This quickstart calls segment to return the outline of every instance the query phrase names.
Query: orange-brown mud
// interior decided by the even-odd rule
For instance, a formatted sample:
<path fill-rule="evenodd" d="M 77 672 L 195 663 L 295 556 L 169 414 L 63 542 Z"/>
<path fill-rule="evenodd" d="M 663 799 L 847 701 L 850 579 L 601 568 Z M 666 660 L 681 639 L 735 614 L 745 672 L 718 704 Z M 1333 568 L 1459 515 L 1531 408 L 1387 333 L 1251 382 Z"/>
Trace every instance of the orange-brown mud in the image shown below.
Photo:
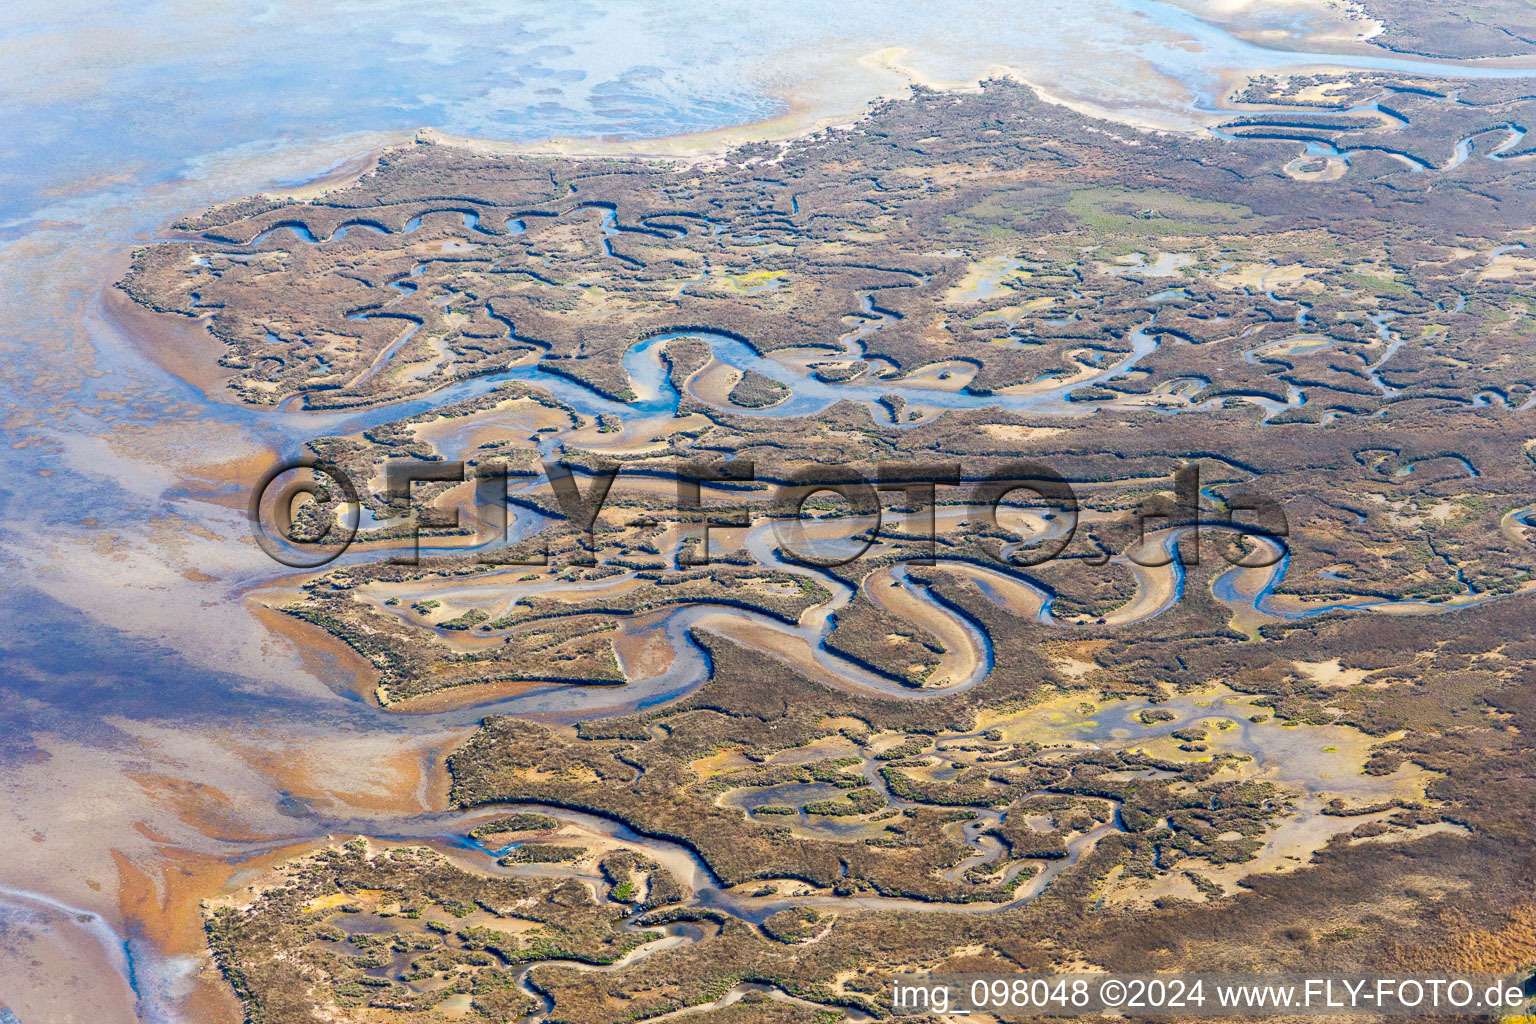
<path fill-rule="evenodd" d="M 568 686 L 602 686 L 616 691 L 615 706 L 622 702 L 618 694 L 622 689 L 622 683 L 574 683 L 567 681 L 510 680 L 467 684 L 389 703 L 390 711 L 411 714 L 424 714 L 442 712 L 507 699 L 534 689 L 555 685 Z"/>
<path fill-rule="evenodd" d="M 377 704 L 375 690 L 378 673 L 374 666 L 345 643 L 280 611 L 275 607 L 257 600 L 248 601 L 254 615 L 269 632 L 272 638 L 269 642 L 286 644 L 295 653 L 305 671 L 341 692 L 350 693 Z"/>

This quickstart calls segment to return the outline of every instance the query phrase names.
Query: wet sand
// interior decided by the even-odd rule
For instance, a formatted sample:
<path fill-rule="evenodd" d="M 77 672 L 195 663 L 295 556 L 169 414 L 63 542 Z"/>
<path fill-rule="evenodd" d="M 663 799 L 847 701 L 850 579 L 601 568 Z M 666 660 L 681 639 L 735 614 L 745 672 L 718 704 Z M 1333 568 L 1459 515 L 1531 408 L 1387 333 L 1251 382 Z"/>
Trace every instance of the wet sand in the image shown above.
<path fill-rule="evenodd" d="M 238 373 L 219 364 L 229 347 L 208 330 L 206 319 L 154 312 L 135 302 L 121 289 L 106 286 L 102 291 L 101 308 L 110 322 L 119 329 L 123 337 L 131 341 L 142 356 L 197 387 L 207 399 L 239 405 L 237 396 L 226 385 Z"/>
<path fill-rule="evenodd" d="M 13 794 L 0 847 L 8 884 L 54 895 L 128 933 L 147 937 L 142 975 L 164 1003 L 194 987 L 181 1016 L 200 1021 L 238 1019 L 227 987 L 206 978 L 206 962 L 188 983 L 184 958 L 202 954 L 195 901 L 240 879 L 258 864 L 230 847 L 312 834 L 314 808 L 380 820 L 444 805 L 441 756 L 465 731 L 413 734 L 397 725 L 370 735 L 370 719 L 337 713 L 329 689 L 366 695 L 366 661 L 285 616 L 229 596 L 252 577 L 252 562 L 239 539 L 238 497 L 217 491 L 221 483 L 241 484 L 263 450 L 246 423 L 212 411 L 189 422 L 174 420 L 175 382 L 144 378 L 137 357 L 201 391 L 209 406 L 235 405 L 218 362 L 224 347 L 200 322 L 145 314 L 114 289 L 105 288 L 98 309 L 118 336 L 93 355 L 77 333 L 26 339 L 16 359 L 45 366 L 29 393 L 43 398 L 49 421 L 79 411 L 74 387 L 82 377 L 122 374 L 125 409 L 149 396 L 165 406 L 165 422 L 143 430 L 121 422 L 64 443 L 63 466 L 116 478 L 129 498 L 171 506 L 151 524 L 114 517 L 86 541 L 27 534 L 26 522 L 9 539 L 30 552 L 22 573 L 36 572 L 49 596 L 92 612 L 92 633 L 116 626 L 188 655 L 182 674 L 208 676 L 205 692 L 168 698 L 159 719 L 102 713 L 103 736 L 83 736 L 57 726 L 26 735 L 38 758 L 6 772 Z M 81 931 L 75 914 L 39 912 L 40 930 L 0 957 L 0 989 L 25 1024 L 41 1019 L 109 1024 L 131 1019 L 132 994 L 100 942 Z M 808 90 L 779 119 L 654 143 L 555 143 L 542 147 L 508 147 L 520 152 L 649 153 L 677 160 L 712 159 L 739 141 L 792 136 L 846 120 L 873 96 L 903 94 L 910 83 L 967 81 L 929 70 L 923 55 L 883 51 L 835 86 Z M 375 155 L 357 154 L 309 185 L 271 193 L 314 196 L 365 173 Z M 1156 102 L 1184 104 L 1188 91 L 1138 66 L 1127 78 L 1150 86 Z M 121 270 L 122 252 L 102 261 L 90 251 L 67 258 L 104 282 Z M 1128 109 L 1118 115 L 1132 123 L 1189 128 L 1191 121 Z M 224 174 L 199 187 L 235 196 L 247 189 L 244 177 Z M 273 702 L 229 709 L 222 701 L 245 689 Z M 175 192 L 167 216 L 203 202 Z M 161 497 L 186 481 L 198 488 L 192 499 Z M 305 152 L 298 163 L 329 159 L 330 143 Z M 1069 104 L 1083 102 L 1044 79 L 1047 94 Z M 240 683 L 211 675 L 230 666 L 243 670 Z M 812 674 L 826 675 L 801 641 Z M 783 635 L 757 637 L 771 649 Z"/>
<path fill-rule="evenodd" d="M 137 1024 L 139 1019 L 133 1009 L 137 998 L 120 970 L 120 959 L 111 957 L 96 937 L 80 925 L 73 914 L 25 899 L 9 898 L 0 890 L 0 1007 L 8 1007 L 22 1023 L 45 1022 L 52 1024 Z M 209 1024 L 223 1024 L 210 1017 Z"/>
<path fill-rule="evenodd" d="M 950 613 L 941 612 L 939 608 L 917 597 L 893 579 L 889 570 L 878 570 L 866 577 L 862 585 L 864 593 L 874 606 L 927 631 L 940 641 L 944 649 L 928 679 L 930 686 L 948 686 L 970 678 L 980 666 L 984 653 L 976 649 L 969 634 Z"/>
<path fill-rule="evenodd" d="M 1381 53 L 1380 48 L 1368 42 L 1383 31 L 1380 21 L 1361 17 L 1351 18 L 1341 5 L 1325 0 L 1170 0 L 1175 4 L 1202 18 L 1220 25 L 1239 38 L 1278 49 L 1327 50 L 1361 53 Z"/>

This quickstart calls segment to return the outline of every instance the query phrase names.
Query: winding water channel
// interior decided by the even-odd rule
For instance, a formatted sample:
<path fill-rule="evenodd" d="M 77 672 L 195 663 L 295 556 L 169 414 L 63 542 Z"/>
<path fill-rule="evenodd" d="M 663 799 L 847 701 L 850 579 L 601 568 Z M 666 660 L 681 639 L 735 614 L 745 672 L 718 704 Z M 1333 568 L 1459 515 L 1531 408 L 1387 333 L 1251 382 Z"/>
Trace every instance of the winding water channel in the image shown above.
<path fill-rule="evenodd" d="M 84 28 L 72 10 L 25 3 L 16 12 L 9 83 L 16 143 L 6 151 L 0 254 L 6 283 L 7 395 L 17 412 L 0 425 L 9 491 L 0 545 L 22 583 L 7 602 L 15 632 L 11 679 L 23 696 L 4 705 L 8 786 L 43 797 L 18 809 L 0 899 L 39 928 L 82 931 L 137 1005 L 113 1008 L 147 1023 L 178 1024 L 187 964 L 164 955 L 134 920 L 105 849 L 121 841 L 147 872 L 163 866 L 130 823 L 169 828 L 188 850 L 237 857 L 256 848 L 186 829 L 120 776 L 148 765 L 170 777 L 238 789 L 262 773 L 200 755 L 216 736 L 249 738 L 274 725 L 315 744 L 361 732 L 391 737 L 460 728 L 495 710 L 579 717 L 667 700 L 708 678 L 708 659 L 690 638 L 702 619 L 723 611 L 806 647 L 814 664 L 868 693 L 918 700 L 973 685 L 993 667 L 986 632 L 920 582 L 929 572 L 964 572 L 999 605 L 1019 605 L 1041 627 L 1094 629 L 1054 615 L 1049 592 L 1008 567 L 950 563 L 913 573 L 897 564 L 889 584 L 950 621 L 976 656 L 968 677 L 916 691 L 825 650 L 827 630 L 854 591 L 832 575 L 779 558 L 767 530 L 752 538 L 762 564 L 811 577 L 832 596 L 793 623 L 706 607 L 670 612 L 662 627 L 678 655 L 665 673 L 618 688 L 547 686 L 486 706 L 428 715 L 394 715 L 362 701 L 335 701 L 303 666 L 239 643 L 249 618 L 239 598 L 273 576 L 235 558 L 195 581 L 174 576 L 189 536 L 227 534 L 227 507 L 203 501 L 183 477 L 187 447 L 215 460 L 255 447 L 293 455 L 313 436 L 350 433 L 522 380 L 587 416 L 612 415 L 627 425 L 672 416 L 681 400 L 659 355 L 674 333 L 641 340 L 624 357 L 640 401 L 620 404 L 532 364 L 373 410 L 260 412 L 221 401 L 157 366 L 100 314 L 101 289 L 121 272 L 121 256 L 191 211 L 261 189 L 294 186 L 426 123 L 469 135 L 534 141 L 567 134 L 645 137 L 749 123 L 784 112 L 777 90 L 787 58 L 825 51 L 834 65 L 889 43 L 890 9 L 870 2 L 744 8 L 725 19 L 706 6 L 667 2 L 622 9 L 607 22 L 494 16 L 470 30 L 460 10 L 408 1 L 388 20 L 320 16 L 312 5 L 105 8 Z M 937 6 L 902 11 L 902 38 L 929 40 L 942 77 L 962 79 L 997 63 L 1028 59 L 1024 74 L 1061 94 L 1137 108 L 1152 85 L 1175 84 L 1181 124 L 1210 107 L 1221 69 L 1351 67 L 1473 79 L 1527 76 L 1529 71 L 1416 59 L 1267 49 L 1157 0 L 1109 0 L 1060 8 L 1051 19 L 1020 19 L 1016 5 L 994 5 L 972 20 Z M 753 416 L 811 416 L 846 398 L 890 420 L 883 396 L 905 397 L 919 424 L 942 409 L 996 408 L 1077 415 L 1091 410 L 1067 393 L 1133 370 L 1160 343 L 1154 318 L 1129 337 L 1129 351 L 1070 384 L 1045 380 L 1014 395 L 931 388 L 881 362 L 847 385 L 824 384 L 726 334 L 697 333 L 722 365 L 760 372 L 790 389 L 786 401 Z M 454 844 L 467 823 L 486 811 L 399 818 L 281 817 L 252 826 L 262 834 L 356 832 Z M 690 850 L 633 834 L 629 840 L 694 883 L 696 902 L 760 921 L 769 907 L 722 891 Z M 1272 595 L 1289 567 L 1284 560 L 1260 579 L 1234 571 L 1216 579 L 1216 595 L 1237 608 L 1290 614 Z M 1519 159 L 1520 125 L 1461 139 L 1432 169 L 1480 158 Z M 865 339 L 891 321 L 872 291 L 859 297 L 858 327 L 820 347 L 837 358 L 865 358 Z M 95 542 L 116 531 L 155 569 L 132 587 L 91 552 Z M 1148 570 L 1123 621 L 1159 614 L 1184 583 Z M 303 223 L 274 226 L 265 241 L 318 245 L 385 227 L 356 219 L 321 241 Z M 357 387 L 382 374 L 419 331 L 407 316 L 381 357 L 349 383 Z M 996 859 L 987 811 L 963 831 L 976 852 L 954 871 Z M 813 96 L 817 112 L 854 110 L 887 83 Z M 492 237 L 482 211 L 453 205 L 424 215 L 457 218 L 470 243 Z M 389 301 L 415 291 L 419 268 L 373 306 L 354 315 L 389 318 Z M 1067 864 L 1063 860 L 1015 891 L 1016 900 L 1035 898 Z M 103 442 L 134 425 L 168 430 L 136 434 L 132 454 Z M 636 957 L 703 934 L 680 924 Z M 82 806 L 103 816 L 78 832 L 60 808 Z M 1152 71 L 1108 83 L 1099 68 L 1134 64 Z M 526 536 L 544 520 L 520 508 L 509 535 Z M 63 992 L 85 968 L 66 962 L 50 981 Z M 46 778 L 31 761 L 34 739 L 55 755 Z M 921 912 L 982 913 L 997 907 L 919 904 Z M 1072 859 L 1117 826 L 1073 840 Z M 262 689 L 280 676 L 322 691 Z M 602 214 L 603 242 L 631 229 Z M 1270 415 L 1306 401 L 1299 391 L 1265 410 Z M 199 416 L 192 441 L 178 432 L 189 411 Z M 588 824 L 623 839 L 624 826 L 599 819 Z M 462 855 L 493 871 L 487 853 L 460 847 Z M 178 528 L 152 537 L 143 524 L 168 521 Z M 144 730 L 128 740 L 109 720 Z M 157 746 L 156 729 L 186 740 Z M 908 905 L 833 901 L 831 907 Z M 688 380 L 688 398 L 713 404 Z M 1505 522 L 1522 531 L 1528 508 Z M 112 760 L 131 745 L 129 769 Z M 277 743 L 278 757 L 307 756 Z"/>

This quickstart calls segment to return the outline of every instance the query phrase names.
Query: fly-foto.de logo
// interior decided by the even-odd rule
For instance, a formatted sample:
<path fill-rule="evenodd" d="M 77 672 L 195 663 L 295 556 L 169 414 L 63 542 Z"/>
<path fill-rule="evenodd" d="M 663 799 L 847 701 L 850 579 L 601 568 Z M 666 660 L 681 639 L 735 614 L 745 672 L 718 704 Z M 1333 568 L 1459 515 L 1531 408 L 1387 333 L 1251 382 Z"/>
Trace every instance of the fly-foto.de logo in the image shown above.
<path fill-rule="evenodd" d="M 782 559 L 815 568 L 841 567 L 863 556 L 882 536 L 882 529 L 898 518 L 901 541 L 915 547 L 914 564 L 931 564 L 937 543 L 936 510 L 961 515 L 970 528 L 976 555 L 1012 567 L 1029 567 L 1069 556 L 1097 566 L 1119 555 L 1144 568 L 1199 565 L 1202 533 L 1220 532 L 1219 556 L 1234 566 L 1263 569 L 1286 557 L 1289 526 L 1279 501 L 1243 486 L 1216 497 L 1201 487 L 1199 463 L 1180 465 L 1166 487 L 1115 513 L 1096 513 L 1092 540 L 1070 555 L 1086 514 L 1071 481 L 1044 464 L 1019 460 L 971 477 L 958 462 L 883 462 L 868 468 L 813 463 L 764 480 L 751 460 L 675 463 L 668 472 L 628 470 L 631 477 L 676 488 L 670 516 L 686 532 L 673 563 L 680 569 L 710 564 L 710 529 L 767 525 Z M 561 555 L 569 565 L 598 565 L 604 510 L 625 470 L 618 461 L 596 460 L 580 466 L 563 461 L 541 461 L 536 471 L 513 469 L 508 461 L 478 462 L 395 460 L 384 466 L 385 490 L 364 497 L 355 481 L 335 462 L 305 457 L 275 466 L 253 488 L 248 512 L 255 540 L 272 559 L 294 568 L 319 568 L 344 554 L 358 540 L 364 516 L 388 528 L 376 539 L 390 544 L 389 561 L 415 565 L 421 556 L 422 531 L 461 531 L 466 510 L 475 523 L 476 543 L 453 551 L 491 565 L 548 565 L 553 534 L 574 532 L 578 543 Z M 469 507 L 439 508 L 444 491 L 470 484 Z M 834 545 L 806 527 L 831 521 L 849 525 Z M 1027 516 L 1035 527 L 1018 534 L 1004 521 L 1009 514 Z M 534 517 L 510 516 L 513 507 L 536 510 Z M 717 495 L 705 502 L 706 485 Z"/>

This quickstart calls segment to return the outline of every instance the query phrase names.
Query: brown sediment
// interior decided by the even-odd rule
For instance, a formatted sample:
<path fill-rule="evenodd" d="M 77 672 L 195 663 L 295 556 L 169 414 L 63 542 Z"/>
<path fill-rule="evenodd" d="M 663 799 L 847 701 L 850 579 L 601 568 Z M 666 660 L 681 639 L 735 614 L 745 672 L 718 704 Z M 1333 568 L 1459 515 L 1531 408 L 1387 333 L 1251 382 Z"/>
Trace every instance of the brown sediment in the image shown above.
<path fill-rule="evenodd" d="M 983 580 L 999 598 L 1004 609 L 1012 615 L 1026 620 L 1036 618 L 1045 600 L 1042 593 L 1005 574 L 988 572 L 980 568 L 960 563 L 941 565 L 937 571 L 974 580 Z"/>
<path fill-rule="evenodd" d="M 998 389 L 997 393 L 1003 395 L 1030 395 L 1053 391 L 1059 388 L 1092 379 L 1103 371 L 1096 367 L 1079 362 L 1078 369 L 1064 376 L 1052 376 L 1040 381 L 1013 385 Z"/>
<path fill-rule="evenodd" d="M 383 148 L 388 147 L 381 147 L 345 160 L 331 171 L 293 188 L 269 191 L 263 194 L 298 200 L 309 200 L 320 197 L 333 190 L 353 183 L 370 173 L 376 168 Z M 387 145 L 394 145 L 406 141 L 409 133 L 399 133 L 396 139 Z"/>
<path fill-rule="evenodd" d="M 900 379 L 907 387 L 949 392 L 962 391 L 970 385 L 979 370 L 975 364 L 965 360 L 952 360 L 927 365 L 918 368 Z"/>
<path fill-rule="evenodd" d="M 450 739 L 439 745 L 428 749 L 424 754 L 421 790 L 424 804 L 431 809 L 445 809 L 452 806 L 451 792 L 453 781 L 452 775 L 448 768 L 448 755 L 464 743 L 475 730 L 470 726 L 454 733 Z"/>
<path fill-rule="evenodd" d="M 173 955 L 200 953 L 206 946 L 198 906 L 199 900 L 223 887 L 232 872 L 231 864 L 223 858 L 172 847 L 160 847 L 157 852 L 161 860 L 156 877 L 133 862 L 125 852 L 115 848 L 110 851 L 118 873 L 118 898 L 122 918 L 137 925 L 143 936 L 163 952 Z"/>
<path fill-rule="evenodd" d="M 861 693 L 868 692 L 863 687 L 843 679 L 828 670 L 817 661 L 809 644 L 799 637 L 753 621 L 741 619 L 722 612 L 699 618 L 696 628 L 709 631 L 781 661 L 803 675 L 833 689 Z"/>
<path fill-rule="evenodd" d="M 328 842 L 328 837 L 316 837 L 297 841 L 253 855 L 227 858 L 168 847 L 159 851 L 169 862 L 158 883 L 117 850 L 112 851 L 122 879 L 120 903 L 123 916 L 148 927 L 146 936 L 160 948 L 171 953 L 206 952 L 199 902 L 223 892 Z"/>
<path fill-rule="evenodd" d="M 421 793 L 427 782 L 428 769 L 425 763 L 432 755 L 418 747 L 407 747 L 391 752 L 359 752 L 350 747 L 336 755 L 357 766 L 366 779 L 359 780 L 377 789 L 342 788 L 338 774 L 318 758 L 310 746 L 296 745 L 286 747 L 261 748 L 244 745 L 233 748 L 248 762 L 270 780 L 276 788 L 292 797 L 337 810 L 348 809 L 382 812 L 418 812 L 427 808 L 422 805 Z"/>
<path fill-rule="evenodd" d="M 713 422 L 699 412 L 682 416 L 663 416 L 652 419 L 625 422 L 618 433 L 600 431 L 596 422 L 569 432 L 565 436 L 567 444 L 602 448 L 605 453 L 612 455 L 637 455 L 654 448 L 659 454 L 670 450 L 670 436 L 679 432 L 702 430 Z"/>
<path fill-rule="evenodd" d="M 157 878 L 136 865 L 125 853 L 114 848 L 110 851 L 117 868 L 119 905 L 122 918 L 164 955 L 197 957 L 200 963 L 192 975 L 193 988 L 179 1003 L 189 1019 L 204 1024 L 237 1024 L 244 1019 L 244 1011 L 236 995 L 209 960 L 200 907 L 201 900 L 225 889 L 235 868 L 226 859 L 163 846 L 157 851 L 161 858 Z"/>
<path fill-rule="evenodd" d="M 638 626 L 632 623 L 623 630 L 614 642 L 615 653 L 630 680 L 647 679 L 660 674 L 670 668 L 675 660 L 676 652 L 658 623 L 650 626 Z"/>
<path fill-rule="evenodd" d="M 552 679 L 548 680 L 515 680 L 473 683 L 454 686 L 429 693 L 390 702 L 389 711 L 411 714 L 423 714 L 457 710 L 473 705 L 504 700 L 537 688 L 553 686 L 600 686 L 621 691 L 622 682 L 600 683 Z"/>
<path fill-rule="evenodd" d="M 138 821 L 133 823 L 133 829 L 154 843 L 161 844 L 173 844 L 175 840 L 170 837 L 157 833 L 145 821 Z"/>
<path fill-rule="evenodd" d="M 698 398 L 710 404 L 728 409 L 736 407 L 729 397 L 731 391 L 742 378 L 742 373 L 730 365 L 714 359 L 694 375 L 690 381 L 689 388 Z"/>
<path fill-rule="evenodd" d="M 227 384 L 238 372 L 219 365 L 227 346 L 209 331 L 204 318 L 193 319 L 177 314 L 156 312 L 138 304 L 119 288 L 103 289 L 101 307 L 104 315 L 130 342 L 134 349 L 151 362 L 198 388 L 208 400 L 230 404 L 240 404 Z"/>
<path fill-rule="evenodd" d="M 195 1021 L 199 1024 L 241 1024 L 246 1018 L 243 1006 L 231 987 L 212 963 L 208 962 L 200 965 L 193 978 L 193 989 L 181 1001 L 180 1005 L 188 1020 Z"/>
<path fill-rule="evenodd" d="M 527 435 L 545 428 L 563 429 L 570 425 L 570 413 L 524 397 L 515 397 L 481 411 L 465 416 L 445 417 L 414 425 L 410 430 L 416 437 L 431 444 L 445 458 L 461 459 L 470 457 L 474 451 L 489 442 L 507 440 L 517 434 Z M 442 443 L 454 435 L 464 435 L 461 451 L 444 451 Z"/>
<path fill-rule="evenodd" d="M 244 511 L 248 506 L 253 488 L 278 461 L 277 453 L 268 450 L 261 451 L 220 462 L 212 462 L 183 470 L 179 474 L 190 495 L 198 501 Z M 197 488 L 196 484 L 210 485 Z"/>
<path fill-rule="evenodd" d="M 156 844 L 150 862 L 114 848 L 109 851 L 118 873 L 118 898 L 122 919 L 165 955 L 199 957 L 199 967 L 191 974 L 193 989 L 179 1004 L 189 1019 L 216 1024 L 234 1024 L 243 1019 L 243 1009 L 208 957 L 200 906 L 204 900 L 228 892 L 237 880 L 283 862 L 326 841 L 315 838 L 238 860 L 177 847 L 143 822 L 134 824 L 137 831 Z M 238 744 L 231 748 L 272 782 L 301 798 L 386 814 L 447 808 L 450 781 L 443 758 L 473 728 L 468 726 L 431 745 L 415 744 L 368 759 L 367 774 L 387 784 L 378 792 L 359 792 L 339 786 L 300 748 L 267 749 Z M 230 834 L 227 818 L 232 803 L 221 791 L 197 783 L 129 773 L 146 791 L 173 804 L 176 816 L 210 837 L 247 842 L 256 836 Z"/>
<path fill-rule="evenodd" d="M 376 703 L 375 688 L 378 672 L 374 666 L 345 643 L 323 630 L 312 627 L 258 600 L 251 602 L 253 615 L 274 635 L 287 643 L 296 653 L 304 670 L 330 687 L 354 694 Z"/>
<path fill-rule="evenodd" d="M 1173 563 L 1160 567 L 1143 567 L 1131 562 L 1131 571 L 1137 582 L 1137 590 L 1132 600 L 1102 617 L 1106 625 L 1118 625 L 1136 622 L 1149 617 L 1173 600 L 1177 592 L 1177 572 Z"/>
<path fill-rule="evenodd" d="M 222 790 L 204 783 L 145 772 L 126 771 L 124 775 L 137 783 L 152 800 L 169 804 L 176 818 L 210 838 L 233 842 L 253 842 L 270 837 L 243 827 L 235 803 Z"/>
<path fill-rule="evenodd" d="M 970 678 L 978 668 L 981 656 L 967 632 L 953 616 L 916 597 L 904 587 L 896 585 L 888 568 L 872 572 L 863 582 L 862 588 L 866 596 L 875 606 L 928 631 L 939 640 L 944 649 L 928 678 L 928 685 L 945 686 L 962 682 Z"/>
<path fill-rule="evenodd" d="M 636 476 L 626 477 L 621 474 L 615 481 L 610 492 L 609 505 L 620 504 L 625 500 L 644 496 L 676 501 L 678 486 L 676 479 L 656 476 Z M 738 501 L 765 498 L 768 493 L 726 488 L 706 482 L 700 482 L 700 501 Z M 682 525 L 662 523 L 668 528 L 670 537 L 684 531 Z"/>

